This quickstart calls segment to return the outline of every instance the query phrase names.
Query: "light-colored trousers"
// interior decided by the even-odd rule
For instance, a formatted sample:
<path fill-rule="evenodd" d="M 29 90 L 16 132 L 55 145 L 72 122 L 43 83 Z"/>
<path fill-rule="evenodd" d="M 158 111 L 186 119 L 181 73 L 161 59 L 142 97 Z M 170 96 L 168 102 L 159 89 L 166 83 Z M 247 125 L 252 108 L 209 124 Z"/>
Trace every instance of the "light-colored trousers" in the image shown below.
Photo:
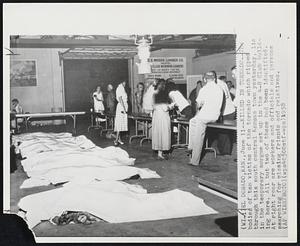
<path fill-rule="evenodd" d="M 195 165 L 199 165 L 200 160 L 203 146 L 206 132 L 207 125 L 210 121 L 202 119 L 198 116 L 198 118 L 196 114 L 196 116 L 192 118 L 189 122 L 189 143 L 188 148 L 192 150 L 192 153 L 191 164 Z"/>

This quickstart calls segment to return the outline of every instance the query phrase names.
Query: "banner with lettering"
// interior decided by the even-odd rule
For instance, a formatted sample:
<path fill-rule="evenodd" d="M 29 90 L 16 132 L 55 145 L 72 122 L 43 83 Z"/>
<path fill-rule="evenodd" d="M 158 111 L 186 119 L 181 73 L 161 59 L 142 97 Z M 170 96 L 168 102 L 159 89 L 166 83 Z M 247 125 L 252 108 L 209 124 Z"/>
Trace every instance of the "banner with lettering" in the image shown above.
<path fill-rule="evenodd" d="M 173 78 L 175 81 L 186 80 L 186 58 L 184 57 L 152 57 L 148 59 L 151 64 L 151 74 L 146 74 L 146 78 L 149 79 L 153 79 L 164 78 L 162 79 Z"/>

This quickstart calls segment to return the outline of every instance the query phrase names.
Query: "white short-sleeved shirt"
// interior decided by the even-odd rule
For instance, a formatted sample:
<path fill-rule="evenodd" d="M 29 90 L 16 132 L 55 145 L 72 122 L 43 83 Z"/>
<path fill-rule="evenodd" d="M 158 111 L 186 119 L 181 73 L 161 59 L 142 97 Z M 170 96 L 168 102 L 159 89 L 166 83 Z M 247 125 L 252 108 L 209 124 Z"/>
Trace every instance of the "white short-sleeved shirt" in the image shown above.
<path fill-rule="evenodd" d="M 153 85 L 151 85 L 144 94 L 143 99 L 143 109 L 145 110 L 149 110 L 149 111 L 153 110 L 153 97 L 155 93 L 155 89 Z"/>
<path fill-rule="evenodd" d="M 122 84 L 119 84 L 116 90 L 116 98 L 119 103 L 119 98 L 121 97 L 124 103 L 127 103 L 128 97 L 124 87 Z"/>
<path fill-rule="evenodd" d="M 231 98 L 229 90 L 227 84 L 223 81 L 218 79 L 217 82 L 217 86 L 218 84 L 223 91 L 225 95 L 225 101 L 226 99 L 223 115 L 227 115 L 231 114 L 235 112 L 235 107 Z"/>
<path fill-rule="evenodd" d="M 199 92 L 198 96 L 196 100 L 197 103 L 202 106 L 200 110 L 196 116 L 208 121 L 215 121 L 219 118 L 221 111 L 222 104 L 223 98 L 223 90 L 216 83 L 212 82 L 208 82 Z"/>
<path fill-rule="evenodd" d="M 235 97 L 236 93 L 236 89 L 235 88 L 231 88 L 230 91 L 230 93 L 234 95 Z"/>
<path fill-rule="evenodd" d="M 17 114 L 22 114 L 23 112 L 23 111 L 22 107 L 18 104 L 14 107 L 14 111 L 15 110 Z"/>
<path fill-rule="evenodd" d="M 97 98 L 99 100 L 103 101 L 103 96 L 102 92 L 98 93 L 97 91 L 93 93 L 94 103 L 100 102 L 95 99 Z"/>
<path fill-rule="evenodd" d="M 190 105 L 186 98 L 182 95 L 180 91 L 176 90 L 177 91 L 173 91 L 169 92 L 169 96 L 171 99 L 174 104 L 175 102 L 175 104 L 178 108 L 181 113 L 183 109 Z"/>

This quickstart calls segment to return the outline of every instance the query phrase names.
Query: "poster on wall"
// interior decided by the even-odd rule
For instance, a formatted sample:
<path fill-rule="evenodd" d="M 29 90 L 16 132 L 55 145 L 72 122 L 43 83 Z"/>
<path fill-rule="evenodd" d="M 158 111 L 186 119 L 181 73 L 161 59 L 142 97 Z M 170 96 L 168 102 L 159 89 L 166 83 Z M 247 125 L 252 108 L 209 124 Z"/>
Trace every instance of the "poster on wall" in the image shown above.
<path fill-rule="evenodd" d="M 179 81 L 186 80 L 186 58 L 184 57 L 152 57 L 148 59 L 151 64 L 151 72 L 150 74 L 146 74 L 146 79 L 153 79 L 164 78 L 162 79 L 173 78 L 174 80 L 175 81 Z"/>
<path fill-rule="evenodd" d="M 19 87 L 32 86 L 36 86 L 37 84 L 37 76 L 36 61 L 34 60 L 11 60 L 10 63 L 10 79 L 11 87 Z"/>

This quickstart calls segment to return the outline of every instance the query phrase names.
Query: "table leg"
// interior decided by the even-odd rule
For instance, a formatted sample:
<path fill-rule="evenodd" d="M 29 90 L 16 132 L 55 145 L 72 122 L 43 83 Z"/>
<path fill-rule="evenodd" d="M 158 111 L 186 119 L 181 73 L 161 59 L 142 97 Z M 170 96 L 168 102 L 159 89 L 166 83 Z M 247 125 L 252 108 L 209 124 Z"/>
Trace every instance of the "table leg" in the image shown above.
<path fill-rule="evenodd" d="M 131 136 L 129 139 L 129 143 L 131 143 L 134 138 L 142 138 L 147 137 L 146 133 L 142 132 L 144 133 L 141 135 L 138 134 L 138 121 L 139 123 L 138 119 L 134 119 L 135 121 L 135 135 Z M 143 122 L 142 120 L 141 122 Z"/>
<path fill-rule="evenodd" d="M 76 129 L 76 115 L 73 115 L 73 127 L 74 135 L 76 135 L 77 134 Z"/>
<path fill-rule="evenodd" d="M 138 134 L 138 120 L 135 120 L 135 132 L 137 136 Z"/>
<path fill-rule="evenodd" d="M 211 147 L 209 147 L 208 140 L 208 138 L 206 138 L 205 149 L 206 150 L 210 150 L 214 152 L 215 159 L 217 156 L 217 154 L 215 148 Z"/>
<path fill-rule="evenodd" d="M 94 127 L 94 117 L 92 113 L 91 115 L 91 124 L 88 128 L 88 132 L 91 130 L 89 129 Z"/>
<path fill-rule="evenodd" d="M 179 123 L 177 123 L 177 131 L 178 129 L 177 136 L 177 143 L 179 146 L 180 142 L 180 138 L 181 124 Z"/>
<path fill-rule="evenodd" d="M 185 127 L 184 125 L 179 122 L 177 122 L 178 126 L 178 131 L 176 143 L 172 145 L 172 148 L 187 148 L 188 144 L 188 126 Z M 186 142 L 184 143 L 180 143 L 180 139 L 181 135 L 180 133 L 181 129 L 184 129 L 186 133 Z"/>
<path fill-rule="evenodd" d="M 150 133 L 150 128 L 148 128 L 148 123 L 150 122 L 146 121 L 145 123 L 146 127 L 146 135 L 145 133 L 146 136 L 140 140 L 140 146 L 142 146 L 143 142 L 143 141 L 147 140 L 151 140 L 150 137 L 149 131 Z"/>
<path fill-rule="evenodd" d="M 189 140 L 189 127 L 187 124 L 186 129 L 186 144 L 188 144 Z"/>
<path fill-rule="evenodd" d="M 146 133 L 145 134 L 147 139 L 149 136 L 149 130 L 148 125 L 148 121 L 144 122 L 146 123 Z"/>
<path fill-rule="evenodd" d="M 25 127 L 27 133 L 28 131 L 28 121 L 27 117 L 23 118 L 25 119 Z"/>

